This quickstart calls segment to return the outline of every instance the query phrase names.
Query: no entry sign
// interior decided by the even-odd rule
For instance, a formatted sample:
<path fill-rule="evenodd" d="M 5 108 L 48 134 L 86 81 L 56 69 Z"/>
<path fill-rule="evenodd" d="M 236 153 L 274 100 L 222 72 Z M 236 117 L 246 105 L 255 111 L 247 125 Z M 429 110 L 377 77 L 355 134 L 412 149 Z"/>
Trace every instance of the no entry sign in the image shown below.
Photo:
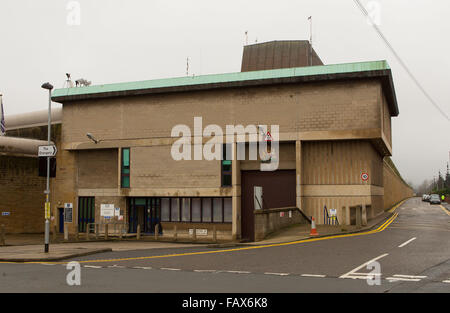
<path fill-rule="evenodd" d="M 365 182 L 369 180 L 369 174 L 365 172 L 362 172 L 361 175 L 362 182 L 363 181 Z"/>

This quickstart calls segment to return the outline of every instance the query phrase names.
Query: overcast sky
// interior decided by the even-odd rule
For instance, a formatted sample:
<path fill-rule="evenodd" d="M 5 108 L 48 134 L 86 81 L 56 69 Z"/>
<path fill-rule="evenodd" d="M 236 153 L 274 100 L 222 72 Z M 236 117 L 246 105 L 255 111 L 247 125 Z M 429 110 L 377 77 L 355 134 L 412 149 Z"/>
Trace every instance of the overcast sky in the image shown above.
<path fill-rule="evenodd" d="M 240 71 L 242 51 L 245 40 L 244 32 L 248 31 L 249 43 L 289 39 L 309 39 L 308 16 L 313 16 L 315 49 L 326 64 L 387 59 L 392 69 L 401 115 L 393 120 L 393 159 L 405 179 L 419 185 L 424 179 L 432 179 L 439 169 L 445 174 L 450 148 L 450 123 L 429 102 L 417 88 L 362 15 L 352 0 L 222 0 L 80 0 L 80 25 L 68 25 L 68 19 L 76 22 L 76 9 L 67 10 L 68 0 L 0 0 L 0 91 L 3 95 L 5 115 L 46 109 L 48 95 L 39 86 L 48 80 L 58 88 L 63 87 L 66 72 L 72 73 L 73 79 L 86 78 L 96 84 L 185 76 L 186 58 L 190 58 L 190 73 L 197 75 Z M 380 28 L 421 83 L 446 113 L 450 116 L 450 60 L 448 35 L 450 31 L 450 0 L 379 0 L 381 11 Z M 363 4 L 368 5 L 370 1 L 362 0 Z"/>

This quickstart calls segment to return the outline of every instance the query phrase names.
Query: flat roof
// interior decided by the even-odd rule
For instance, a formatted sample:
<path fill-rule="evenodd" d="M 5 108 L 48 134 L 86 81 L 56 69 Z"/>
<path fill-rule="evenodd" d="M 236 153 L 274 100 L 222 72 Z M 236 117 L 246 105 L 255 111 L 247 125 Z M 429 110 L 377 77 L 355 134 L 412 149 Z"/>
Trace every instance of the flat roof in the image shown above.
<path fill-rule="evenodd" d="M 133 96 L 158 93 L 164 93 L 225 88 L 253 86 L 305 82 L 315 82 L 329 80 L 341 80 L 371 78 L 381 78 L 392 116 L 396 116 L 399 114 L 391 70 L 386 60 L 378 61 L 351 63 L 279 69 L 256 71 L 181 77 L 119 83 L 60 89 L 55 89 L 52 96 L 53 101 L 62 103 L 73 101 L 116 97 Z"/>

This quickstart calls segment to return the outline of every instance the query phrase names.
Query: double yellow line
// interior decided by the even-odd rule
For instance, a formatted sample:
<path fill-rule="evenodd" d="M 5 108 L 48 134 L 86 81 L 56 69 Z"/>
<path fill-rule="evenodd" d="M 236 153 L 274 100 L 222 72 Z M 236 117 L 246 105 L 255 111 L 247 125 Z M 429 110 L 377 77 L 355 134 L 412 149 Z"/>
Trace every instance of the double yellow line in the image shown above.
<path fill-rule="evenodd" d="M 395 214 L 377 228 L 369 231 L 349 234 L 337 235 L 325 237 L 314 238 L 310 238 L 302 240 L 291 242 L 256 246 L 246 247 L 242 247 L 231 249 L 208 251 L 196 252 L 173 254 L 153 256 L 139 257 L 108 259 L 91 260 L 77 261 L 80 263 L 95 263 L 118 262 L 137 260 L 141 260 L 156 259 L 186 256 L 204 255 L 211 254 L 224 253 L 249 250 L 260 249 L 264 248 L 285 246 L 298 244 L 303 243 L 334 239 L 374 234 L 384 231 L 397 217 L 399 213 L 395 213 Z M 65 264 L 69 262 L 26 262 L 26 264 Z M 6 263 L 14 263 L 12 262 L 3 262 Z"/>

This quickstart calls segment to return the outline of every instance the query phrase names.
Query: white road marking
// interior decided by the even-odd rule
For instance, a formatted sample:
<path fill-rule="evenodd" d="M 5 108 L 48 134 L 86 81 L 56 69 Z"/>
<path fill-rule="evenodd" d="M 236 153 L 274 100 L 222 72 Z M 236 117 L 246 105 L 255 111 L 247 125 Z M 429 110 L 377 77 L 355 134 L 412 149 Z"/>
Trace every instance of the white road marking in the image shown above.
<path fill-rule="evenodd" d="M 125 266 L 113 265 L 109 266 L 107 267 L 109 268 L 125 268 Z"/>
<path fill-rule="evenodd" d="M 409 278 L 416 278 L 420 279 L 427 278 L 427 276 L 420 276 L 406 275 L 397 274 L 393 275 L 394 277 Z"/>
<path fill-rule="evenodd" d="M 132 267 L 132 268 L 136 269 L 140 269 L 149 270 L 153 268 L 151 267 L 141 267 L 135 266 L 137 267 Z"/>
<path fill-rule="evenodd" d="M 103 267 L 101 266 L 97 266 L 89 265 L 85 265 L 82 267 L 89 268 L 95 268 L 98 269 Z"/>
<path fill-rule="evenodd" d="M 288 273 L 276 273 L 266 272 L 263 274 L 268 275 L 284 276 L 288 276 L 290 274 Z"/>
<path fill-rule="evenodd" d="M 404 278 L 396 277 L 390 277 L 386 278 L 386 279 L 391 282 L 394 281 L 402 281 L 413 282 L 417 282 L 421 280 L 421 279 Z"/>
<path fill-rule="evenodd" d="M 450 285 L 450 280 L 444 280 L 443 283 L 449 283 Z"/>
<path fill-rule="evenodd" d="M 214 272 L 218 272 L 215 270 L 194 270 L 194 272 L 201 272 L 199 273 L 204 272 L 209 272 L 213 273 Z"/>
<path fill-rule="evenodd" d="M 309 274 L 303 274 L 300 276 L 307 277 L 316 277 L 323 278 L 327 276 L 325 275 Z"/>
<path fill-rule="evenodd" d="M 164 270 L 175 271 L 179 271 L 182 269 L 170 268 L 160 268 L 160 270 Z"/>
<path fill-rule="evenodd" d="M 411 242 L 417 239 L 418 238 L 414 237 L 409 240 L 405 242 L 398 246 L 400 248 L 404 247 L 405 246 Z"/>
<path fill-rule="evenodd" d="M 382 255 L 381 255 L 361 265 L 347 273 L 340 276 L 339 278 L 352 278 L 351 275 L 362 275 L 359 273 L 357 273 L 357 271 L 371 263 L 384 257 L 390 254 L 387 253 Z"/>
<path fill-rule="evenodd" d="M 252 272 L 246 271 L 225 271 L 229 273 L 242 274 L 249 274 Z"/>

